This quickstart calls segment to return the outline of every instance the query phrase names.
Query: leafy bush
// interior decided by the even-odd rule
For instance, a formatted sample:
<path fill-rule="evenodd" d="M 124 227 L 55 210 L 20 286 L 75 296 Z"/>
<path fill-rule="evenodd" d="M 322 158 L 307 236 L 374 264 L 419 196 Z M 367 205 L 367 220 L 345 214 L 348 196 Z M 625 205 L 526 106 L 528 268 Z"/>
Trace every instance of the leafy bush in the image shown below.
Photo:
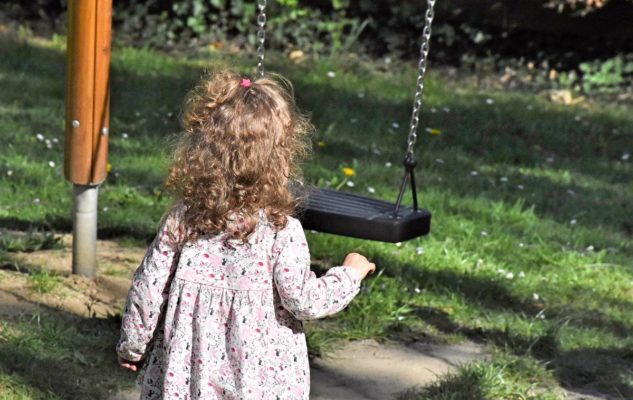
<path fill-rule="evenodd" d="M 633 75 L 633 54 L 629 54 L 626 58 L 620 54 L 605 61 L 595 61 L 582 63 L 579 67 L 583 74 L 582 79 L 583 90 L 588 93 L 597 91 L 604 92 L 610 92 L 617 91 L 624 82 Z"/>

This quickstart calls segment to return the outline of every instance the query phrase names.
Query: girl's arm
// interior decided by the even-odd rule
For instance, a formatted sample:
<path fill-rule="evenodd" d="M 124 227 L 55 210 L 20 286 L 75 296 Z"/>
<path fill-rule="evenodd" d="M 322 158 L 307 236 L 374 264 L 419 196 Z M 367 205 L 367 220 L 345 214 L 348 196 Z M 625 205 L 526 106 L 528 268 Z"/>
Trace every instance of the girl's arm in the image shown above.
<path fill-rule="evenodd" d="M 153 336 L 162 309 L 167 300 L 170 280 L 177 265 L 179 250 L 179 244 L 182 233 L 180 227 L 180 208 L 174 207 L 161 226 L 156 237 L 150 246 L 143 260 L 134 275 L 131 288 L 128 295 L 125 311 L 122 321 L 121 336 L 116 348 L 120 358 L 131 361 L 138 361 L 142 359 L 147 347 Z"/>
<path fill-rule="evenodd" d="M 323 276 L 319 279 L 310 269 L 310 256 L 304 232 L 299 222 L 295 218 L 290 218 L 287 227 L 278 233 L 274 249 L 278 259 L 273 270 L 275 284 L 283 306 L 298 319 L 302 320 L 315 319 L 336 313 L 346 307 L 349 303 L 359 292 L 361 277 L 353 268 L 341 266 L 333 267 Z"/>

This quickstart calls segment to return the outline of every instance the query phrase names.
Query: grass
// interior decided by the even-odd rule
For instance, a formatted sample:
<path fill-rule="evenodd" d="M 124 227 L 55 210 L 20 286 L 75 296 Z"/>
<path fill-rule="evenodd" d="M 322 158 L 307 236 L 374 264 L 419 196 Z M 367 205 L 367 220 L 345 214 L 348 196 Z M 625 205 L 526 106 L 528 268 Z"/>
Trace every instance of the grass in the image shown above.
<path fill-rule="evenodd" d="M 551 375 L 544 371 L 536 364 L 528 360 L 500 355 L 492 362 L 476 362 L 460 368 L 458 372 L 443 377 L 435 383 L 423 388 L 412 388 L 400 394 L 396 400 L 424 400 L 428 399 L 441 400 L 469 400 L 492 399 L 525 400 L 561 400 L 566 397 L 556 387 L 555 381 Z"/>
<path fill-rule="evenodd" d="M 42 233 L 30 231 L 25 234 L 13 234 L 4 232 L 0 232 L 0 251 L 13 252 L 30 252 L 42 250 L 62 248 L 61 238 L 53 233 L 51 232 L 44 232 Z"/>
<path fill-rule="evenodd" d="M 117 322 L 111 319 L 104 320 L 94 319 L 85 320 L 61 314 L 48 314 L 45 319 L 37 314 L 31 318 L 22 317 L 9 323 L 0 323 L 0 398 L 5 399 L 100 399 L 120 386 L 122 382 L 129 382 L 130 376 L 119 368 L 112 354 L 118 335 Z"/>
<path fill-rule="evenodd" d="M 362 293 L 347 310 L 324 324 L 309 325 L 312 352 L 326 351 L 334 339 L 375 337 L 420 338 L 441 342 L 469 339 L 488 343 L 496 350 L 494 359 L 469 367 L 421 392 L 428 399 L 457 399 L 466 386 L 485 398 L 548 398 L 558 397 L 560 387 L 584 388 L 622 399 L 633 397 L 633 241 L 633 161 L 626 158 L 633 150 L 633 115 L 628 107 L 594 103 L 571 107 L 552 104 L 531 93 L 486 92 L 454 82 L 435 71 L 427 81 L 418 152 L 419 201 L 433 212 L 432 235 L 397 245 L 371 242 L 307 232 L 312 254 L 324 266 L 336 265 L 348 251 L 359 251 L 374 259 L 382 272 L 365 283 Z M 317 61 L 308 66 L 296 65 L 273 53 L 269 70 L 282 72 L 294 82 L 299 103 L 310 112 L 317 129 L 313 159 L 304 167 L 308 181 L 336 187 L 345 178 L 341 168 L 354 167 L 353 188 L 343 184 L 342 189 L 393 200 L 402 174 L 401 163 L 415 75 L 414 66 L 396 66 L 390 71 L 350 58 Z M 100 237 L 120 236 L 148 240 L 169 201 L 162 193 L 167 137 L 178 130 L 177 118 L 182 97 L 205 67 L 226 66 L 252 72 L 253 58 L 219 53 L 194 57 L 175 57 L 129 48 L 115 48 L 112 66 L 112 114 L 110 146 L 112 171 L 100 190 Z M 3 37 L 0 42 L 5 57 L 0 57 L 0 140 L 7 144 L 0 156 L 0 227 L 70 230 L 70 185 L 62 179 L 63 136 L 64 54 L 61 42 Z M 0 356 L 0 386 L 13 397 L 38 389 L 46 399 L 48 387 L 21 374 Z M 29 333 L 11 325 L 15 338 Z M 429 135 L 424 128 L 440 129 L 441 135 Z M 72 359 L 73 350 L 62 346 L 66 358 Z M 51 392 L 62 397 L 64 388 Z"/>
<path fill-rule="evenodd" d="M 49 293 L 60 287 L 61 282 L 61 278 L 54 274 L 47 271 L 35 271 L 28 275 L 28 280 L 30 284 L 32 289 L 38 293 L 43 294 Z"/>

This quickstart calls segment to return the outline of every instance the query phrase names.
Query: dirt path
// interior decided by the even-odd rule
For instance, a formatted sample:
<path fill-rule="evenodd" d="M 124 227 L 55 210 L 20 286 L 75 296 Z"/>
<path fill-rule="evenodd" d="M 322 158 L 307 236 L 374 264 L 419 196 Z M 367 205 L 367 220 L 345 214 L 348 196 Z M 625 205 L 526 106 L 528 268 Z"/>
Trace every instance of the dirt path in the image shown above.
<path fill-rule="evenodd" d="M 425 385 L 434 381 L 448 372 L 455 370 L 457 366 L 476 360 L 484 358 L 485 354 L 482 347 L 472 343 L 465 343 L 453 345 L 433 345 L 419 342 L 409 345 L 393 342 L 379 343 L 373 340 L 363 340 L 349 343 L 325 359 L 318 358 L 311 364 L 312 384 L 311 399 L 318 400 L 348 399 L 355 400 L 380 400 L 393 399 L 399 393 L 413 386 Z"/>
<path fill-rule="evenodd" d="M 394 399 L 397 394 L 413 386 L 424 385 L 433 382 L 439 377 L 453 370 L 459 365 L 483 358 L 484 354 L 482 347 L 471 343 L 443 346 L 418 343 L 407 345 L 391 342 L 379 343 L 374 340 L 363 340 L 349 343 L 326 358 L 316 358 L 311 365 L 311 400 L 385 400 Z M 137 400 L 139 396 L 138 390 L 130 390 L 116 395 L 107 400 Z"/>

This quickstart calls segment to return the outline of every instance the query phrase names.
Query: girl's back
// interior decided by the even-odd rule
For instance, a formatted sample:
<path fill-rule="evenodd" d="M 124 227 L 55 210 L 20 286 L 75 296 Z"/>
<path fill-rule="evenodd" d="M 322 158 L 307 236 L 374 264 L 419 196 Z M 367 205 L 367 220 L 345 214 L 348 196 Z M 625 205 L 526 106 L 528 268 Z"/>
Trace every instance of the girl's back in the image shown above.
<path fill-rule="evenodd" d="M 134 370 L 137 363 L 144 365 L 138 381 L 142 386 L 142 399 L 308 399 L 310 382 L 307 349 L 301 320 L 324 317 L 342 310 L 359 291 L 360 282 L 373 266 L 361 255 L 349 255 L 343 266 L 331 268 L 325 276 L 318 278 L 310 270 L 310 254 L 300 222 L 289 216 L 294 201 L 287 186 L 293 158 L 299 150 L 296 120 L 286 94 L 274 95 L 279 88 L 266 79 L 256 91 L 245 78 L 238 86 L 235 75 L 228 73 L 200 86 L 220 87 L 198 97 L 187 115 L 192 118 L 184 140 L 177 151 L 168 182 L 180 199 L 165 219 L 134 277 L 123 318 L 121 336 L 117 349 L 122 365 Z M 253 126 L 244 123 L 249 117 Z"/>

